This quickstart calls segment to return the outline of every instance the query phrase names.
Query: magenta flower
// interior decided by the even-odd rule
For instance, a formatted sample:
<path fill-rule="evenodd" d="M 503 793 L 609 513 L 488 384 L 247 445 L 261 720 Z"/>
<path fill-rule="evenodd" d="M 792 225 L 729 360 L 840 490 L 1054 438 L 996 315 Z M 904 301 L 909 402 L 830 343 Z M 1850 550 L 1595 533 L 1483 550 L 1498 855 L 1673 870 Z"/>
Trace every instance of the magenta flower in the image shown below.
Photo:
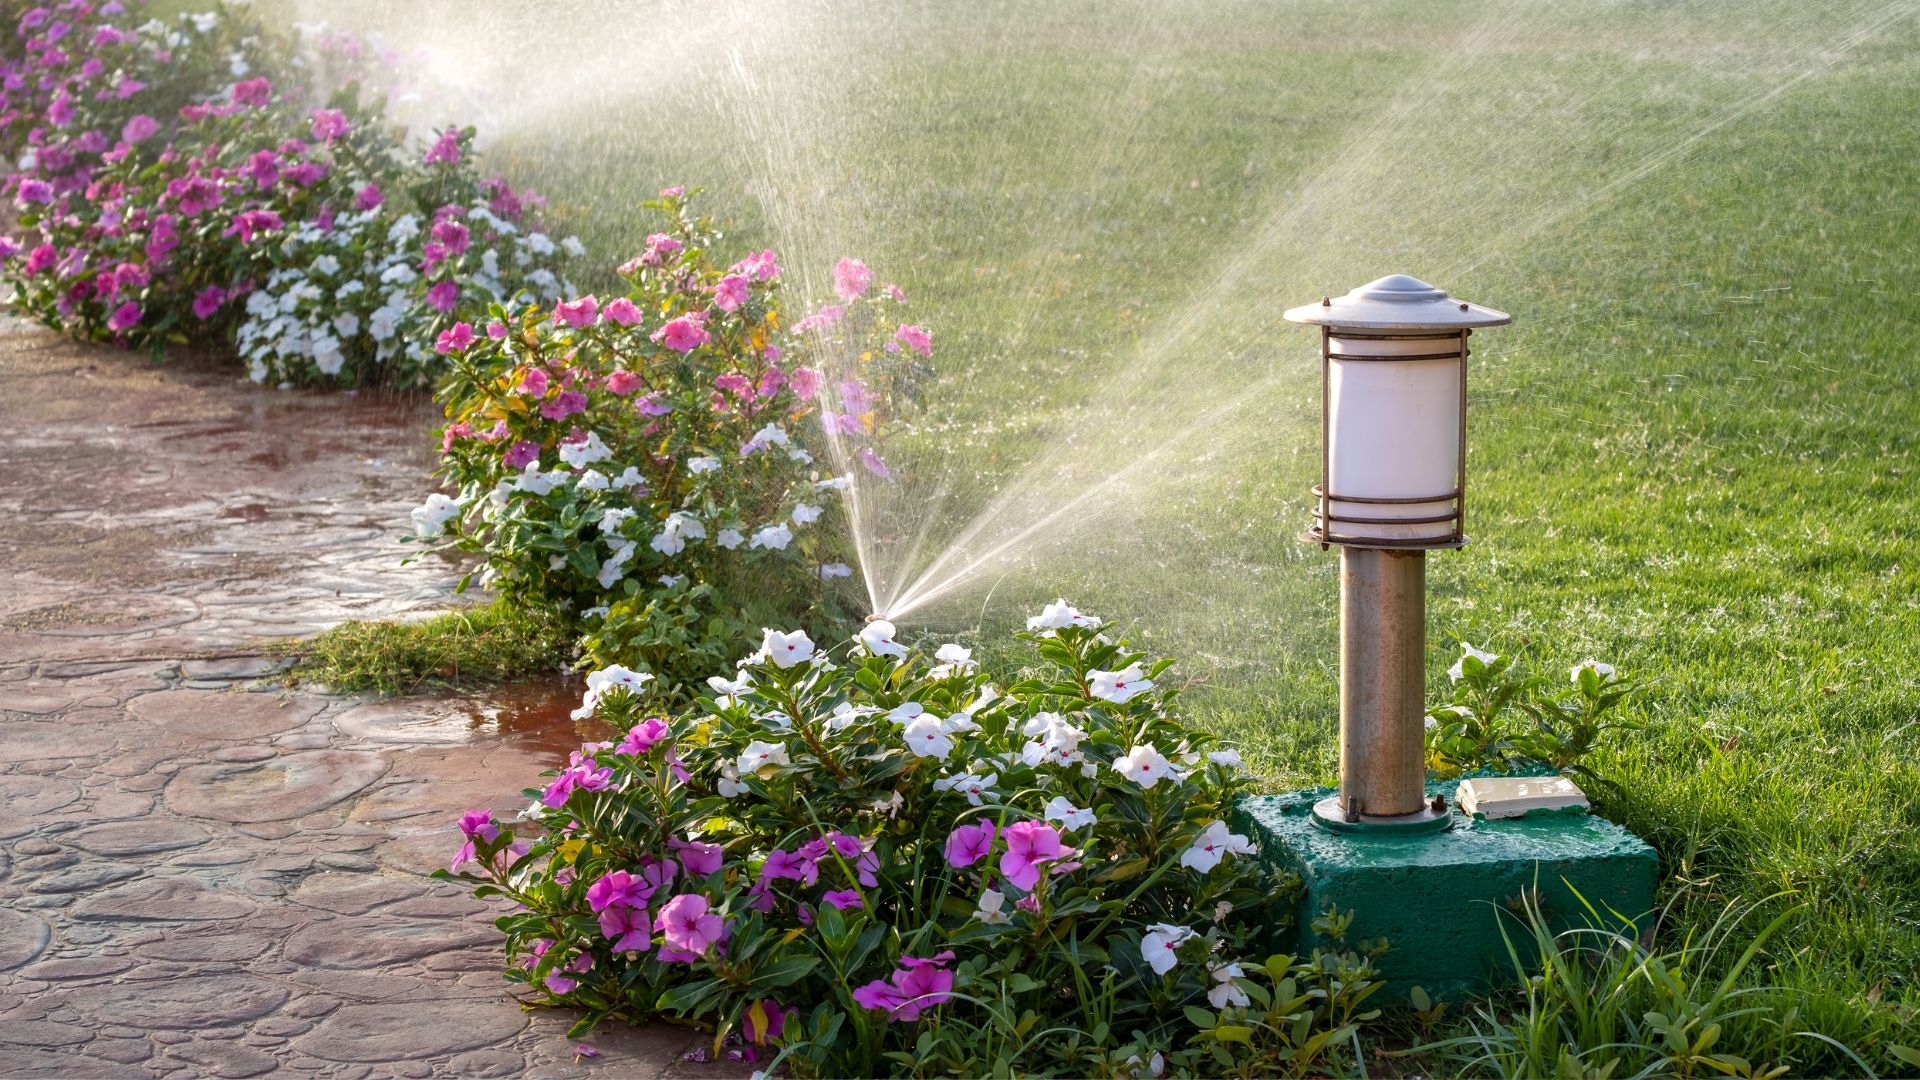
<path fill-rule="evenodd" d="M 715 377 L 714 384 L 716 389 L 750 399 L 754 396 L 752 384 L 744 375 L 732 372 Z"/>
<path fill-rule="evenodd" d="M 541 452 L 540 444 L 527 440 L 521 440 L 512 444 L 502 455 L 502 463 L 505 468 L 515 471 L 523 470 L 528 464 L 538 460 Z"/>
<path fill-rule="evenodd" d="M 328 175 L 328 166 L 318 162 L 305 161 L 288 168 L 282 174 L 285 179 L 301 188 L 310 188 Z"/>
<path fill-rule="evenodd" d="M 531 397 L 543 397 L 550 386 L 547 372 L 540 368 L 528 368 L 524 373 L 521 379 L 519 389 L 521 393 Z"/>
<path fill-rule="evenodd" d="M 890 479 L 890 470 L 884 461 L 872 447 L 861 447 L 855 456 L 870 473 L 882 479 Z"/>
<path fill-rule="evenodd" d="M 591 910 L 597 913 L 613 906 L 633 907 L 642 905 L 652 891 L 640 877 L 623 870 L 614 870 L 604 875 L 588 888 L 586 895 Z"/>
<path fill-rule="evenodd" d="M 761 868 L 760 878 L 762 882 L 781 879 L 792 879 L 810 885 L 817 881 L 818 875 L 817 860 L 810 859 L 800 851 L 775 850 L 768 855 Z"/>
<path fill-rule="evenodd" d="M 16 202 L 22 206 L 33 204 L 44 204 L 50 202 L 53 196 L 53 188 L 49 182 L 38 179 L 22 179 L 16 193 Z"/>
<path fill-rule="evenodd" d="M 902 1001 L 896 988 L 885 980 L 876 980 L 853 990 L 854 1002 L 862 1007 L 891 1013 L 901 1005 Z M 890 1015 L 889 1020 L 896 1019 Z"/>
<path fill-rule="evenodd" d="M 471 243 L 471 233 L 466 225 L 458 221 L 448 219 L 437 221 L 429 231 L 433 239 L 441 244 L 448 256 L 460 255 L 469 250 Z"/>
<path fill-rule="evenodd" d="M 426 151 L 422 161 L 429 164 L 440 163 L 456 164 L 461 160 L 460 138 L 458 129 L 448 129 L 441 134 L 435 144 Z"/>
<path fill-rule="evenodd" d="M 508 334 L 508 329 L 505 324 L 495 321 L 488 324 L 486 328 L 486 336 L 490 339 L 497 340 L 501 340 L 506 338 Z"/>
<path fill-rule="evenodd" d="M 38 274 L 47 270 L 54 266 L 58 258 L 56 249 L 51 244 L 43 244 L 32 250 L 24 264 L 26 272 L 30 275 Z"/>
<path fill-rule="evenodd" d="M 1041 867 L 1045 864 L 1072 853 L 1062 845 L 1058 831 L 1050 825 L 1034 821 L 1021 821 L 1008 826 L 1005 831 L 1007 849 L 1000 859 L 999 870 L 1010 883 L 1023 890 L 1031 890 L 1037 882 Z"/>
<path fill-rule="evenodd" d="M 727 313 L 733 313 L 749 299 L 749 283 L 746 277 L 734 274 L 722 278 L 715 288 L 714 299 L 714 306 Z"/>
<path fill-rule="evenodd" d="M 107 328 L 116 333 L 129 329 L 139 323 L 143 313 L 137 303 L 129 302 L 123 304 L 114 311 L 107 322 Z"/>
<path fill-rule="evenodd" d="M 376 184 L 368 183 L 356 193 L 356 209 L 363 211 L 371 210 L 380 206 L 384 200 L 384 195 Z"/>
<path fill-rule="evenodd" d="M 596 296 L 590 295 L 570 301 L 558 303 L 553 318 L 554 323 L 576 328 L 589 326 L 596 320 L 599 306 Z"/>
<path fill-rule="evenodd" d="M 650 718 L 630 728 L 625 737 L 615 748 L 618 753 L 637 756 L 645 753 L 654 746 L 668 738 L 672 732 L 668 724 L 658 718 Z"/>
<path fill-rule="evenodd" d="M 545 402 L 540 409 L 541 415 L 549 420 L 560 421 L 573 414 L 585 412 L 588 404 L 587 394 L 574 390 L 564 390 L 552 400 Z"/>
<path fill-rule="evenodd" d="M 834 271 L 834 292 L 843 300 L 853 300 L 864 294 L 871 287 L 872 273 L 862 261 L 843 257 L 836 265 Z"/>
<path fill-rule="evenodd" d="M 704 320 L 693 314 L 687 314 L 668 322 L 652 334 L 652 340 L 680 353 L 687 353 L 709 341 L 711 337 L 704 328 Z"/>
<path fill-rule="evenodd" d="M 128 143 L 138 143 L 154 135 L 159 129 L 159 122 L 152 117 L 144 114 L 139 114 L 128 120 L 122 130 L 122 139 Z"/>
<path fill-rule="evenodd" d="M 822 900 L 840 910 L 865 907 L 861 895 L 857 890 L 851 889 L 828 891 L 823 895 Z"/>
<path fill-rule="evenodd" d="M 451 313 L 457 305 L 460 292 L 456 283 L 451 280 L 437 282 L 428 291 L 427 297 L 430 304 L 443 313 Z"/>
<path fill-rule="evenodd" d="M 640 310 L 630 298 L 620 297 L 608 303 L 602 311 L 602 317 L 606 320 L 622 326 L 630 326 L 640 321 L 642 317 Z"/>
<path fill-rule="evenodd" d="M 890 1022 L 910 1022 L 918 1019 L 924 1010 L 946 1003 L 950 999 L 954 976 L 944 966 L 954 958 L 953 951 L 944 951 L 931 958 L 923 959 L 902 956 L 901 966 L 892 973 L 891 983 L 876 981 L 854 990 L 854 998 L 862 1007 L 888 1010 Z"/>
<path fill-rule="evenodd" d="M 769 1039 L 778 1039 L 783 1035 L 786 1018 L 792 1013 L 771 999 L 758 1002 L 758 1009 L 750 1008 L 742 1015 L 742 1033 L 744 1038 L 756 1045 L 765 1045 Z"/>
<path fill-rule="evenodd" d="M 782 274 L 773 250 L 769 249 L 755 254 L 751 254 L 730 268 L 733 272 L 746 274 L 755 280 L 763 283 L 777 279 Z"/>
<path fill-rule="evenodd" d="M 685 190 L 683 186 L 671 186 L 660 189 L 659 194 L 661 198 L 668 199 L 679 198 L 685 194 Z"/>
<path fill-rule="evenodd" d="M 311 130 L 314 139 L 329 142 L 336 138 L 343 137 L 350 133 L 351 126 L 342 110 L 320 109 L 313 112 Z"/>
<path fill-rule="evenodd" d="M 899 327 L 894 334 L 894 341 L 898 342 L 924 357 L 931 357 L 931 333 L 918 325 L 906 324 Z"/>
<path fill-rule="evenodd" d="M 274 231 L 283 227 L 283 222 L 279 215 L 273 211 L 262 209 L 246 210 L 235 216 L 233 223 L 223 232 L 223 236 L 239 235 L 243 244 L 250 244 L 255 236 Z"/>
<path fill-rule="evenodd" d="M 996 831 L 993 822 L 982 819 L 975 824 L 959 826 L 951 832 L 946 843 L 946 859 L 953 868 L 964 868 L 978 861 L 989 853 L 995 839 Z"/>
<path fill-rule="evenodd" d="M 617 396 L 624 397 L 634 392 L 641 384 L 641 379 L 636 373 L 623 369 L 618 369 L 608 374 L 604 382 L 604 386 L 607 391 Z"/>
<path fill-rule="evenodd" d="M 687 842 L 680 845 L 678 857 L 687 874 L 690 879 L 704 878 L 720 869 L 723 862 L 723 853 L 720 845 L 700 842 Z"/>
<path fill-rule="evenodd" d="M 236 83 L 231 87 L 231 100 L 238 105 L 264 106 L 270 103 L 272 92 L 271 82 L 265 76 Z"/>
<path fill-rule="evenodd" d="M 471 325 L 461 320 L 439 335 L 436 344 L 436 351 L 444 355 L 450 355 L 463 352 L 477 339 Z"/>
<path fill-rule="evenodd" d="M 720 916 L 709 911 L 709 901 L 702 895 L 689 893 L 675 896 L 661 908 L 655 927 L 663 933 L 663 943 L 673 948 L 696 954 L 704 954 L 711 946 L 725 942 L 728 931 Z"/>
<path fill-rule="evenodd" d="M 659 400 L 656 394 L 650 393 L 640 397 L 635 403 L 636 411 L 644 415 L 653 416 L 662 416 L 672 412 L 674 406 Z"/>

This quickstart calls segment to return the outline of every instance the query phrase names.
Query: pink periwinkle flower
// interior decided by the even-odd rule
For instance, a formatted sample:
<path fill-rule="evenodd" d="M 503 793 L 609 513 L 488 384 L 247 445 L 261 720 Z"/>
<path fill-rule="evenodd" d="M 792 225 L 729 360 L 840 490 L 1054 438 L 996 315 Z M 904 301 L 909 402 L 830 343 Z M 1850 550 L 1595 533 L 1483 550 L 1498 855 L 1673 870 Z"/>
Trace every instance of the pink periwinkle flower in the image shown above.
<path fill-rule="evenodd" d="M 840 910 L 865 907 L 860 893 L 853 889 L 827 891 L 823 894 L 822 900 Z"/>
<path fill-rule="evenodd" d="M 883 295 L 896 302 L 905 303 L 907 299 L 906 295 L 902 289 L 896 284 L 890 284 L 883 287 L 882 291 Z"/>
<path fill-rule="evenodd" d="M 159 122 L 152 117 L 145 114 L 139 114 L 128 120 L 122 130 L 122 139 L 128 143 L 138 143 L 154 135 L 159 129 Z"/>
<path fill-rule="evenodd" d="M 864 263 L 856 259 L 842 258 L 836 265 L 834 271 L 834 291 L 843 300 L 853 300 L 864 294 L 871 287 L 872 273 Z"/>
<path fill-rule="evenodd" d="M 558 303 L 552 322 L 576 328 L 589 326 L 596 320 L 599 308 L 597 298 L 591 294 L 571 301 Z"/>
<path fill-rule="evenodd" d="M 119 333 L 131 328 L 140 322 L 143 312 L 137 303 L 128 302 L 123 304 L 114 311 L 107 322 L 107 327 L 111 332 Z"/>
<path fill-rule="evenodd" d="M 254 79 L 237 82 L 231 88 L 231 100 L 238 105 L 265 106 L 271 102 L 272 88 L 270 81 L 263 76 Z"/>
<path fill-rule="evenodd" d="M 892 339 L 923 357 L 931 357 L 931 333 L 918 325 L 906 324 L 899 326 Z"/>
<path fill-rule="evenodd" d="M 500 322 L 495 321 L 488 324 L 486 328 L 486 336 L 490 339 L 497 340 L 501 340 L 506 338 L 508 334 L 508 329 L 506 325 Z"/>
<path fill-rule="evenodd" d="M 748 1041 L 756 1045 L 765 1045 L 768 1041 L 782 1038 L 787 1017 L 794 1011 L 784 1008 L 772 999 L 766 999 L 758 1002 L 761 1015 L 766 1019 L 763 1025 L 750 1007 L 742 1016 L 742 1035 Z"/>
<path fill-rule="evenodd" d="M 642 314 L 637 305 L 630 298 L 620 297 L 609 302 L 604 308 L 601 313 L 603 319 L 624 327 L 633 325 L 641 320 Z"/>
<path fill-rule="evenodd" d="M 27 273 L 33 275 L 43 272 L 53 267 L 57 261 L 58 257 L 56 249 L 50 244 L 43 244 L 31 250 L 24 265 Z"/>
<path fill-rule="evenodd" d="M 199 319 L 204 321 L 212 317 L 224 304 L 227 298 L 226 290 L 218 286 L 210 285 L 196 296 L 192 304 L 193 314 Z"/>
<path fill-rule="evenodd" d="M 861 447 L 856 456 L 857 460 L 872 474 L 882 479 L 889 479 L 891 475 L 890 470 L 884 461 L 872 447 Z"/>
<path fill-rule="evenodd" d="M 698 842 L 686 842 L 679 845 L 678 859 L 690 879 L 704 878 L 721 869 L 723 861 L 723 852 L 721 846 L 717 844 Z"/>
<path fill-rule="evenodd" d="M 430 234 L 433 239 L 443 245 L 448 257 L 462 254 L 470 248 L 470 230 L 465 224 L 454 220 L 439 220 L 431 227 Z"/>
<path fill-rule="evenodd" d="M 328 142 L 347 135 L 351 132 L 351 125 L 342 111 L 331 109 L 318 109 L 312 113 L 311 135 L 316 139 Z"/>
<path fill-rule="evenodd" d="M 435 347 L 438 352 L 444 355 L 450 355 L 463 352 L 477 339 L 471 324 L 461 320 L 439 335 Z"/>
<path fill-rule="evenodd" d="M 712 912 L 707 898 L 694 892 L 675 896 L 660 908 L 656 926 L 663 934 L 664 943 L 673 948 L 698 955 L 703 954 L 711 947 L 724 942 L 728 933 L 725 923 L 720 916 Z"/>
<path fill-rule="evenodd" d="M 524 371 L 519 386 L 519 392 L 525 395 L 538 398 L 544 396 L 549 387 L 549 375 L 543 368 L 531 367 Z"/>
<path fill-rule="evenodd" d="M 310 188 L 326 177 L 329 170 L 325 164 L 312 161 L 303 161 L 284 170 L 282 175 L 285 179 L 301 188 Z"/>
<path fill-rule="evenodd" d="M 680 353 L 687 353 L 705 344 L 711 339 L 704 327 L 704 320 L 695 313 L 689 313 L 666 323 L 652 335 L 652 340 Z"/>
<path fill-rule="evenodd" d="M 650 393 L 641 396 L 635 403 L 636 412 L 643 415 L 652 416 L 665 416 L 674 409 L 671 404 L 661 401 L 655 393 Z"/>
<path fill-rule="evenodd" d="M 613 906 L 640 906 L 653 891 L 640 877 L 624 870 L 614 870 L 604 875 L 588 888 L 586 895 L 591 910 L 597 913 Z"/>
<path fill-rule="evenodd" d="M 944 951 L 932 958 L 920 959 L 903 956 L 889 983 L 876 981 L 854 991 L 854 999 L 865 1008 L 887 1010 L 889 1022 L 911 1022 L 917 1020 L 924 1010 L 936 1007 L 949 1001 L 954 978 L 944 965 L 955 957 L 952 951 Z"/>
<path fill-rule="evenodd" d="M 565 805 L 572 792 L 576 790 L 595 792 L 606 789 L 610 784 L 612 772 L 611 768 L 594 768 L 590 761 L 573 765 L 563 771 L 544 792 L 542 802 L 550 808 L 557 809 Z"/>
<path fill-rule="evenodd" d="M 622 740 L 615 747 L 616 752 L 627 755 L 637 756 L 646 753 L 654 746 L 669 738 L 671 734 L 671 727 L 660 718 L 650 718 L 631 727 Z"/>
<path fill-rule="evenodd" d="M 433 146 L 426 151 L 422 161 L 429 164 L 441 163 L 454 164 L 461 160 L 460 136 L 459 130 L 450 128 L 443 132 Z"/>
<path fill-rule="evenodd" d="M 361 211 L 371 210 L 380 206 L 384 200 L 384 195 L 378 186 L 373 183 L 368 183 L 357 191 L 355 200 L 356 208 Z"/>
<path fill-rule="evenodd" d="M 588 404 L 587 394 L 574 390 L 564 390 L 553 399 L 542 404 L 540 411 L 542 416 L 549 420 L 560 421 L 571 415 L 585 412 Z"/>
<path fill-rule="evenodd" d="M 732 266 L 731 271 L 749 276 L 754 280 L 763 283 L 777 279 L 782 274 L 775 254 L 770 248 L 748 256 Z"/>
<path fill-rule="evenodd" d="M 520 440 L 511 445 L 502 455 L 503 467 L 517 472 L 524 469 L 526 465 L 538 460 L 541 450 L 540 444 L 527 440 Z"/>
<path fill-rule="evenodd" d="M 731 313 L 739 309 L 749 299 L 749 283 L 745 276 L 734 274 L 722 278 L 715 288 L 714 299 L 714 306 L 724 312 Z"/>
<path fill-rule="evenodd" d="M 951 867 L 963 868 L 971 865 L 987 855 L 993 845 L 997 829 L 992 822 L 983 819 L 972 825 L 963 825 L 955 828 L 947 838 L 945 855 Z"/>
<path fill-rule="evenodd" d="M 625 369 L 619 369 L 607 374 L 603 385 L 607 391 L 617 396 L 624 397 L 632 393 L 641 386 L 640 375 Z"/>
<path fill-rule="evenodd" d="M 715 377 L 714 382 L 716 389 L 751 399 L 754 394 L 752 383 L 743 375 L 736 372 L 731 372 Z"/>
<path fill-rule="evenodd" d="M 51 202 L 54 193 L 52 185 L 47 181 L 29 178 L 20 181 L 16 194 L 16 202 L 22 206 L 33 204 L 45 204 Z"/>
<path fill-rule="evenodd" d="M 797 880 L 808 886 L 818 881 L 817 860 L 810 859 L 800 851 L 775 850 L 769 853 L 761 868 L 760 877 L 761 882 L 783 879 Z"/>
<path fill-rule="evenodd" d="M 250 244 L 255 236 L 274 231 L 283 227 L 283 221 L 275 211 L 262 209 L 255 209 L 242 212 L 234 217 L 233 223 L 223 232 L 224 236 L 239 235 L 243 244 Z"/>
<path fill-rule="evenodd" d="M 435 284 L 427 290 L 428 303 L 443 313 L 451 313 L 458 304 L 460 291 L 456 283 L 450 279 Z"/>
<path fill-rule="evenodd" d="M 844 316 L 846 309 L 840 305 L 826 305 L 795 323 L 792 328 L 795 333 L 803 333 L 815 330 L 825 330 L 837 325 Z"/>
<path fill-rule="evenodd" d="M 652 917 L 644 907 L 634 906 L 612 906 L 600 911 L 598 918 L 599 925 L 604 936 L 613 942 L 611 948 L 614 953 L 648 951 L 651 946 Z"/>
<path fill-rule="evenodd" d="M 682 197 L 685 193 L 685 186 L 670 186 L 659 189 L 659 197 L 666 199 L 670 199 Z"/>
<path fill-rule="evenodd" d="M 665 234 L 652 234 L 647 239 L 647 246 L 643 254 L 633 261 L 640 266 L 661 266 L 666 260 L 674 257 L 684 249 L 684 245 L 678 240 Z M 623 267 L 623 272 L 633 273 Z"/>
<path fill-rule="evenodd" d="M 1023 890 L 1031 890 L 1037 882 L 1042 866 L 1074 853 L 1062 845 L 1059 832 L 1052 826 L 1037 821 L 1021 821 L 1008 826 L 1005 831 L 1007 846 L 999 865 L 1000 872 L 1011 884 Z"/>
<path fill-rule="evenodd" d="M 824 376 L 819 370 L 808 367 L 797 367 L 788 374 L 788 383 L 799 400 L 808 401 L 815 399 L 824 380 Z"/>

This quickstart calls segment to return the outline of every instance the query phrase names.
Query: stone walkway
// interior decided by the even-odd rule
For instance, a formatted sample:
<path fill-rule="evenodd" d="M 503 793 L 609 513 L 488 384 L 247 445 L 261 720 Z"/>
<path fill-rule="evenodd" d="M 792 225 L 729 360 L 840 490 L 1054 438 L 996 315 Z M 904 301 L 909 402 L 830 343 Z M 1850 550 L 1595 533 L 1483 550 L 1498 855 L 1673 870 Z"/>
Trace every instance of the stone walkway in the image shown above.
<path fill-rule="evenodd" d="M 553 737 L 448 722 L 428 704 L 362 704 L 281 690 L 259 645 L 354 617 L 387 617 L 449 604 L 452 568 L 429 560 L 406 569 L 397 536 L 423 492 L 430 406 L 421 400 L 273 392 L 248 386 L 218 364 L 154 366 L 141 357 L 72 343 L 3 318 L 0 325 L 0 629 L 0 1075 L 11 1076 L 376 1076 L 656 1076 L 715 1070 L 682 1062 L 699 1036 L 677 1027 L 603 1029 L 586 1039 L 602 1056 L 577 1062 L 564 1032 L 574 1015 L 520 1008 L 498 972 L 502 956 L 486 910 L 458 890 L 424 878 L 458 846 L 450 822 L 467 807 L 518 808 L 521 790 L 554 758 Z"/>

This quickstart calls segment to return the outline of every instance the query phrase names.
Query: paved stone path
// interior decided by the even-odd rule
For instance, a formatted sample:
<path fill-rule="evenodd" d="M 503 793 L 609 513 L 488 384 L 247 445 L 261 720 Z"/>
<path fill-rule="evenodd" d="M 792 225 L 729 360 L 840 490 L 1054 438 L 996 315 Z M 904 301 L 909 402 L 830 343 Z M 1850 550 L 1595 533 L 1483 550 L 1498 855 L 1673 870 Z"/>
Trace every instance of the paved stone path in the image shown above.
<path fill-rule="evenodd" d="M 281 393 L 250 387 L 216 364 L 155 366 L 138 356 L 77 345 L 3 318 L 0 325 L 0 629 L 0 1075 L 11 1076 L 401 1076 L 654 1076 L 714 1069 L 682 1063 L 698 1036 L 665 1026 L 600 1030 L 587 1040 L 602 1056 L 576 1063 L 566 1013 L 522 1010 L 497 972 L 502 958 L 488 912 L 458 890 L 423 878 L 457 846 L 449 822 L 468 806 L 512 809 L 554 750 L 537 737 L 453 723 L 426 706 L 360 703 L 283 691 L 259 645 L 353 617 L 388 616 L 448 604 L 453 576 L 446 565 L 399 566 L 406 512 L 422 496 L 428 406 L 418 400 Z"/>

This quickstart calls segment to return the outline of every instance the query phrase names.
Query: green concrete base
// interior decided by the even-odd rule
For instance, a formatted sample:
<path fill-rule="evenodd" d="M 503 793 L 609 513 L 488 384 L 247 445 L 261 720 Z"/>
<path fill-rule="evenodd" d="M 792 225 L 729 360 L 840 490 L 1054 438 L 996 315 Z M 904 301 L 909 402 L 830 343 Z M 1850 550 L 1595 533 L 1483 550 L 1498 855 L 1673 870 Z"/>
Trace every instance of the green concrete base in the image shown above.
<path fill-rule="evenodd" d="M 1379 961 L 1387 999 L 1403 1000 L 1411 987 L 1420 986 L 1436 999 L 1458 998 L 1517 981 L 1500 928 L 1524 934 L 1524 926 L 1501 912 L 1517 912 L 1526 891 L 1537 888 L 1543 908 L 1556 927 L 1585 926 L 1592 921 L 1574 891 L 1603 913 L 1609 909 L 1646 927 L 1654 901 L 1659 861 L 1653 849 L 1618 825 L 1588 814 L 1549 813 L 1496 821 L 1475 820 L 1456 813 L 1453 829 L 1443 832 L 1405 836 L 1339 834 L 1315 827 L 1310 810 L 1328 789 L 1242 799 L 1233 816 L 1233 829 L 1251 837 L 1270 866 L 1299 875 L 1304 886 L 1294 925 L 1274 947 L 1304 955 L 1324 943 L 1312 929 L 1313 920 L 1332 906 L 1355 915 L 1348 943 L 1386 938 L 1391 950 Z M 1453 787 L 1450 783 L 1433 785 L 1430 795 Z"/>

